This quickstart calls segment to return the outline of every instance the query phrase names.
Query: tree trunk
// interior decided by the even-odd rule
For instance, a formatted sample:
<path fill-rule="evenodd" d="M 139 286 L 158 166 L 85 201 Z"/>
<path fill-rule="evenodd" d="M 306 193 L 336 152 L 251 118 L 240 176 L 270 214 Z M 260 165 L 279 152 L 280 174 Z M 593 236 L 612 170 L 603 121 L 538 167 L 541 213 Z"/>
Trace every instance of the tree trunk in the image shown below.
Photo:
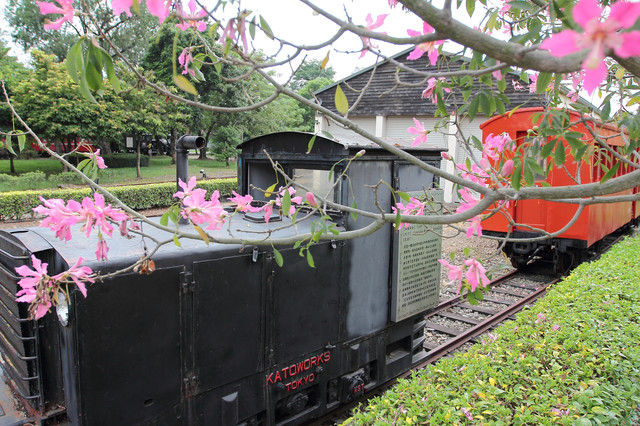
<path fill-rule="evenodd" d="M 140 138 L 137 138 L 136 149 L 136 168 L 137 178 L 140 179 L 142 178 L 141 173 L 141 169 L 140 165 L 141 159 L 141 142 Z"/>
<path fill-rule="evenodd" d="M 208 158 L 206 152 L 207 151 L 206 147 L 201 149 L 200 148 L 199 156 L 198 160 L 207 160 Z"/>
<path fill-rule="evenodd" d="M 170 164 L 175 166 L 176 160 L 176 151 L 175 149 L 177 141 L 177 132 L 175 128 L 171 130 L 170 142 L 169 144 L 170 154 L 172 159 Z"/>
<path fill-rule="evenodd" d="M 14 158 L 12 154 L 9 154 L 10 164 L 10 172 L 11 174 L 15 174 Z"/>

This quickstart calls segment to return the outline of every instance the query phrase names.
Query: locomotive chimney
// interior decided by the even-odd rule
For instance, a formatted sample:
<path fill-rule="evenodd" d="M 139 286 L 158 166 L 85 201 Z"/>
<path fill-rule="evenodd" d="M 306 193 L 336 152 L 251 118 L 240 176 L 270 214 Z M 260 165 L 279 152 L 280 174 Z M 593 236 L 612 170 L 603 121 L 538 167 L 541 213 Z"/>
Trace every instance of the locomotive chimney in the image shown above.
<path fill-rule="evenodd" d="M 178 139 L 176 146 L 176 183 L 181 179 L 185 183 L 189 181 L 188 170 L 188 153 L 190 149 L 201 149 L 206 146 L 206 142 L 204 138 L 200 136 L 184 135 Z M 182 190 L 178 185 L 176 190 Z"/>

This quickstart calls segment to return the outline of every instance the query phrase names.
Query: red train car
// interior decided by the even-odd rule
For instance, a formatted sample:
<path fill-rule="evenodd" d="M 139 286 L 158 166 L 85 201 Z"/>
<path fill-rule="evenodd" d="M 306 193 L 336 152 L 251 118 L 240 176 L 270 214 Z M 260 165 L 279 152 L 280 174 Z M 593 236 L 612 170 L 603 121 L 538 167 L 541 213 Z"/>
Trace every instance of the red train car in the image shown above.
<path fill-rule="evenodd" d="M 94 147 L 92 142 L 84 139 L 74 138 L 65 138 L 61 143 L 63 153 L 67 153 L 72 151 L 76 149 L 80 152 L 94 152 L 97 148 Z M 52 151 L 57 152 L 56 143 L 47 139 L 43 139 L 42 142 Z M 38 152 L 45 152 L 33 139 L 30 144 L 34 150 Z"/>
<path fill-rule="evenodd" d="M 587 206 L 573 225 L 560 234 L 545 240 L 532 242 L 507 242 L 503 249 L 515 267 L 524 265 L 534 258 L 550 259 L 560 271 L 576 264 L 606 236 L 631 223 L 636 222 L 640 212 L 639 202 L 623 202 L 608 204 L 599 204 Z M 542 186 L 544 180 L 553 187 L 577 185 L 572 176 L 578 176 L 581 183 L 599 182 L 604 175 L 604 171 L 612 168 L 618 160 L 609 153 L 594 144 L 593 131 L 617 151 L 622 149 L 624 142 L 618 129 L 612 126 L 579 121 L 582 117 L 578 112 L 568 111 L 566 116 L 572 124 L 569 131 L 582 133 L 581 140 L 593 146 L 579 163 L 572 157 L 569 143 L 561 139 L 565 147 L 566 159 L 563 167 L 553 167 L 546 176 L 536 176 L 536 186 Z M 540 200 L 517 200 L 504 209 L 505 214 L 495 214 L 482 221 L 483 234 L 503 237 L 510 232 L 512 238 L 529 238 L 560 231 L 569 223 L 578 209 L 578 205 Z M 554 138 L 550 137 L 545 141 L 530 135 L 529 130 L 542 123 L 544 112 L 543 108 L 525 108 L 486 120 L 481 126 L 484 141 L 489 134 L 508 133 L 518 148 L 524 148 L 533 143 L 550 143 Z M 618 168 L 614 176 L 619 176 L 631 171 L 631 167 L 623 163 Z M 617 194 L 630 194 L 638 192 L 637 187 Z M 523 149 L 517 149 L 514 155 L 523 155 Z"/>

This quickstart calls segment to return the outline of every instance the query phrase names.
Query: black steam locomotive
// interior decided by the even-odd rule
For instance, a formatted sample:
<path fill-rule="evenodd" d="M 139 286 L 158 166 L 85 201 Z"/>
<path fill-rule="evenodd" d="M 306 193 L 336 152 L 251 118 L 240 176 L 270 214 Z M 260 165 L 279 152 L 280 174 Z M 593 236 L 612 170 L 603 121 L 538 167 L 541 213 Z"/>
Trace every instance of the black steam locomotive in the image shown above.
<path fill-rule="evenodd" d="M 93 258 L 96 240 L 77 237 L 65 244 L 43 227 L 0 232 L 0 348 L 5 381 L 0 402 L 4 411 L 0 424 L 67 422 L 80 425 L 148 424 L 219 425 L 298 425 L 323 415 L 373 389 L 424 359 L 422 314 L 437 303 L 440 277 L 439 271 L 440 239 L 417 225 L 396 233 L 389 224 L 380 231 L 357 240 L 321 242 L 310 247 L 315 269 L 292 246 L 278 247 L 285 264 L 277 267 L 272 246 L 206 245 L 201 241 L 183 240 L 181 247 L 165 245 L 153 258 L 157 269 L 151 274 L 127 273 L 89 286 L 87 299 L 73 291 L 66 307 L 61 305 L 39 320 L 28 320 L 27 304 L 15 302 L 17 287 L 16 267 L 31 264 L 31 254 L 49 264 L 49 274 L 61 273 L 80 257 Z M 382 184 L 375 193 L 370 186 L 385 180 L 398 190 L 441 196 L 441 191 L 433 190 L 434 176 L 362 140 L 332 140 L 318 135 L 310 153 L 306 153 L 312 134 L 278 133 L 243 142 L 238 164 L 239 192 L 264 200 L 266 195 L 256 188 L 267 188 L 277 181 L 270 159 L 313 191 L 341 203 L 375 211 L 379 205 L 391 212 L 392 192 Z M 254 239 L 262 231 L 271 231 L 276 238 L 310 231 L 312 221 L 301 221 L 291 228 L 289 217 L 272 217 L 268 224 L 259 213 L 234 215 L 229 225 L 235 234 Z M 110 242 L 109 260 L 86 264 L 102 274 L 123 268 L 140 257 L 144 247 L 140 237 L 128 239 L 114 237 Z M 332 218 L 345 231 L 364 227 L 372 220 L 333 211 Z M 440 148 L 406 149 L 437 168 L 440 161 Z M 173 237 L 146 225 L 144 231 L 161 240 Z M 365 147 L 367 153 L 351 162 L 346 161 Z"/>

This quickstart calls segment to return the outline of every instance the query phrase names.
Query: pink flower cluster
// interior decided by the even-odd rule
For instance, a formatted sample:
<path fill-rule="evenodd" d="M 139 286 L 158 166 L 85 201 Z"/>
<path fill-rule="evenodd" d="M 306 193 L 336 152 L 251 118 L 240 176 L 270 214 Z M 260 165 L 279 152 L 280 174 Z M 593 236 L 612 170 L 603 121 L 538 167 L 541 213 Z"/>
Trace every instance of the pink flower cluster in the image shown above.
<path fill-rule="evenodd" d="M 370 12 L 365 19 L 367 24 L 365 28 L 369 30 L 373 30 L 378 28 L 384 24 L 384 21 L 388 14 L 382 14 L 377 16 L 376 20 L 374 22 Z M 368 48 L 372 48 L 374 47 L 368 37 L 362 37 L 362 42 L 363 40 L 364 47 L 361 52 L 360 59 L 368 52 Z"/>
<path fill-rule="evenodd" d="M 419 216 L 424 214 L 424 210 L 426 205 L 416 198 L 412 196 L 406 206 L 402 203 L 396 203 L 397 208 L 392 206 L 392 210 L 394 214 L 397 214 L 398 212 L 403 215 L 412 215 Z M 398 229 L 407 228 L 412 225 L 409 223 L 401 223 Z"/>
<path fill-rule="evenodd" d="M 32 261 L 33 269 L 26 265 L 21 266 L 15 269 L 18 274 L 23 277 L 17 284 L 22 288 L 16 294 L 18 302 L 30 303 L 29 311 L 30 313 L 29 318 L 35 318 L 36 320 L 44 316 L 52 305 L 57 299 L 61 284 L 67 284 L 73 281 L 85 298 L 87 293 L 85 282 L 94 283 L 93 272 L 88 266 L 79 266 L 85 259 L 79 258 L 76 263 L 66 271 L 54 276 L 49 276 L 47 271 L 48 263 L 43 263 L 36 257 L 32 255 Z"/>
<path fill-rule="evenodd" d="M 433 77 L 428 79 L 426 89 L 422 93 L 422 98 L 426 98 L 430 99 L 432 103 L 437 104 L 437 95 L 435 90 L 438 82 L 443 82 L 447 80 L 443 77 L 437 78 Z M 448 93 L 450 92 L 450 88 L 444 88 L 444 91 Z"/>
<path fill-rule="evenodd" d="M 73 5 L 73 0 L 55 0 L 56 4 L 52 2 L 37 1 L 41 14 L 45 15 L 50 14 L 59 14 L 63 15 L 53 22 L 47 22 L 43 28 L 48 29 L 59 30 L 65 22 L 72 22 L 75 12 Z M 191 27 L 193 27 L 202 32 L 206 29 L 206 22 L 207 12 L 202 9 L 196 12 L 197 6 L 195 0 L 190 0 L 188 4 L 190 13 L 185 13 L 180 2 L 175 5 L 178 17 L 181 21 L 177 26 L 184 31 Z M 146 0 L 146 4 L 147 8 L 151 14 L 159 18 L 161 24 L 169 15 L 174 2 L 171 0 Z M 111 5 L 114 15 L 119 15 L 123 13 L 130 17 L 132 16 L 131 9 L 133 5 L 133 0 L 112 0 Z"/>
<path fill-rule="evenodd" d="M 67 241 L 72 238 L 71 227 L 78 223 L 82 223 L 80 230 L 89 237 L 93 229 L 97 227 L 99 240 L 96 252 L 97 259 L 106 259 L 108 248 L 102 234 L 103 233 L 111 237 L 113 230 L 112 222 L 125 222 L 124 228 L 120 223 L 120 230 L 123 235 L 127 234 L 126 222 L 129 218 L 123 211 L 105 204 L 104 196 L 96 192 L 93 199 L 87 197 L 80 203 L 74 200 L 64 201 L 60 199 L 46 199 L 39 197 L 43 204 L 33 209 L 36 213 L 45 216 L 40 225 L 42 227 L 47 227 L 52 230 L 59 239 Z"/>
<path fill-rule="evenodd" d="M 468 285 L 469 291 L 474 292 L 479 286 L 486 287 L 490 282 L 486 275 L 486 269 L 474 258 L 469 258 L 463 262 L 463 266 L 457 266 L 449 264 L 446 260 L 440 258 L 439 262 L 449 270 L 448 274 L 449 284 L 457 283 L 458 285 L 457 293 L 459 294 L 464 282 Z"/>
<path fill-rule="evenodd" d="M 605 16 L 605 9 L 600 7 L 596 0 L 579 0 L 573 8 L 573 17 L 576 23 L 583 29 L 582 33 L 567 29 L 553 35 L 542 43 L 540 47 L 548 50 L 554 56 L 562 57 L 588 48 L 588 53 L 582 65 L 585 72 L 584 87 L 590 95 L 607 76 L 608 72 L 605 60 L 606 50 L 611 49 L 620 57 L 627 58 L 640 55 L 640 31 L 623 31 L 631 29 L 640 16 L 640 3 L 620 1 L 612 4 L 608 16 Z"/>
<path fill-rule="evenodd" d="M 416 60 L 422 57 L 427 52 L 431 65 L 435 65 L 439 54 L 438 50 L 435 46 L 443 43 L 443 41 L 431 41 L 418 44 L 415 48 L 409 55 L 406 59 L 412 60 Z M 423 29 L 422 33 L 414 30 L 408 29 L 407 32 L 409 36 L 414 37 L 433 33 L 435 30 L 427 22 L 423 22 Z"/>
<path fill-rule="evenodd" d="M 209 225 L 205 229 L 214 230 L 220 229 L 224 223 L 227 215 L 219 200 L 219 191 L 214 191 L 209 201 L 206 200 L 206 192 L 204 189 L 196 188 L 196 179 L 194 175 L 187 184 L 181 180 L 177 183 L 184 191 L 178 191 L 173 195 L 181 200 L 182 206 L 181 213 L 184 218 L 189 220 L 194 224 L 199 226 L 205 224 Z"/>

